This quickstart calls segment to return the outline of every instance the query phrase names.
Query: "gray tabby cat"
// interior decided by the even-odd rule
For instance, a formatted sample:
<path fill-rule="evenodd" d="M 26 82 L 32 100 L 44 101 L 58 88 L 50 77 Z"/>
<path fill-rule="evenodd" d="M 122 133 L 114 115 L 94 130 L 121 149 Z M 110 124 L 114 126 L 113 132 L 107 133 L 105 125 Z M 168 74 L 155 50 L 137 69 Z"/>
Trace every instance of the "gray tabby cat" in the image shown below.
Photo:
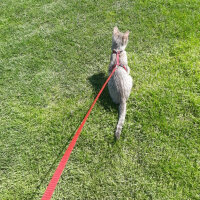
<path fill-rule="evenodd" d="M 127 45 L 128 41 L 129 31 L 124 32 L 126 33 L 121 33 L 118 29 L 117 27 L 114 27 L 112 39 L 112 51 L 109 68 L 109 74 L 111 73 L 113 68 L 116 64 L 116 60 L 117 56 L 116 52 L 120 50 L 119 58 L 119 62 L 121 66 L 117 66 L 117 70 L 116 70 L 108 83 L 108 87 L 110 95 L 114 103 L 119 104 L 119 118 L 118 123 L 116 129 L 115 136 L 118 140 L 119 139 L 123 124 L 124 124 L 126 113 L 126 102 L 131 92 L 132 86 L 132 79 L 130 75 L 129 76 L 130 70 L 128 66 L 127 55 L 125 49 Z"/>

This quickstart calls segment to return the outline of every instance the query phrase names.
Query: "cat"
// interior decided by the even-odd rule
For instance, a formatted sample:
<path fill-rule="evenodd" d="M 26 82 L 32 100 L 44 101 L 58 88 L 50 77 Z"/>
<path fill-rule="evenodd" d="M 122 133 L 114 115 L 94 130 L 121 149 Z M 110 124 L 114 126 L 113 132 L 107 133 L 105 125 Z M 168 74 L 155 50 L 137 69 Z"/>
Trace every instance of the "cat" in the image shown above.
<path fill-rule="evenodd" d="M 127 56 L 125 49 L 128 43 L 129 30 L 124 33 L 120 32 L 118 28 L 114 26 L 112 40 L 112 45 L 111 49 L 112 51 L 110 61 L 109 70 L 108 68 L 109 74 L 110 74 L 115 66 L 117 67 L 117 68 L 113 75 L 108 83 L 108 85 L 109 93 L 114 103 L 119 104 L 119 116 L 118 123 L 116 129 L 115 135 L 116 139 L 119 139 L 121 133 L 122 127 L 124 123 L 126 114 L 126 102 L 130 95 L 133 83 L 132 78 L 129 74 L 130 74 L 130 69 L 128 65 Z M 117 62 L 117 52 L 119 52 L 119 62 L 121 66 L 116 66 Z"/>

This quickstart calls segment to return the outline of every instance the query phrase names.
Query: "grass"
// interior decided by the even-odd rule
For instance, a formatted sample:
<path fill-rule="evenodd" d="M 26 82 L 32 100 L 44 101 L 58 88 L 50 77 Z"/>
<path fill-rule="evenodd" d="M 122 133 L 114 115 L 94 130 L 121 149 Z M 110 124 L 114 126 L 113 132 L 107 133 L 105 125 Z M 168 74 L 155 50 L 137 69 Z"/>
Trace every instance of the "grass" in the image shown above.
<path fill-rule="evenodd" d="M 200 72 L 200 2 L 196 0 L 169 0 L 107 1 L 83 0 L 79 1 L 49 0 L 39 1 L 35 0 L 6 0 L 0 3 L 0 158 L 0 199 L 5 200 L 20 199 L 40 199 L 51 177 L 72 137 L 107 76 L 107 69 L 109 62 L 112 29 L 116 24 L 121 31 L 131 30 L 130 37 L 127 49 L 129 65 L 134 82 L 134 86 L 128 104 L 126 120 L 120 140 L 116 143 L 113 137 L 118 115 L 117 107 L 112 102 L 106 89 L 91 114 L 85 126 L 53 195 L 53 199 L 158 199 L 166 200 L 171 199 L 177 200 L 200 199 Z"/>

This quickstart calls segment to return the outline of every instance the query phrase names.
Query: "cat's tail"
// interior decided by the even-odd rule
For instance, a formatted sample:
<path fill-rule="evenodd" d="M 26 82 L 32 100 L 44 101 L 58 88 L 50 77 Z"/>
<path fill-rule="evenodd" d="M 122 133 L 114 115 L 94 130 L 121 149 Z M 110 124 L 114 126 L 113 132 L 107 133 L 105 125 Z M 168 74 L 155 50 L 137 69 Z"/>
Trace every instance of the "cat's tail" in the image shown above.
<path fill-rule="evenodd" d="M 121 133 L 122 127 L 124 123 L 126 114 L 126 100 L 122 100 L 122 101 L 119 106 L 119 118 L 115 134 L 116 139 L 119 139 Z"/>

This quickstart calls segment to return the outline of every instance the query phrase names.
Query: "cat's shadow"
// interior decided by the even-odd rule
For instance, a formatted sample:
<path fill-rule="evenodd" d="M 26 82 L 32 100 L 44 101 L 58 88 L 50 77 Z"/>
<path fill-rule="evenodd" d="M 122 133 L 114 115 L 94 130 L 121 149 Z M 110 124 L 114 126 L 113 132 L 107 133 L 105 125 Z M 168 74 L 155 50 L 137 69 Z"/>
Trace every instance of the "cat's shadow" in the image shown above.
<path fill-rule="evenodd" d="M 106 77 L 104 73 L 100 72 L 102 73 L 95 74 L 89 77 L 88 79 L 90 82 L 92 84 L 95 96 L 97 95 L 100 90 L 107 79 L 109 77 Z M 101 104 L 104 108 L 104 109 L 108 110 L 115 109 L 113 110 L 118 110 L 118 106 L 113 102 L 109 94 L 108 88 L 107 85 L 99 98 L 100 105 Z"/>

